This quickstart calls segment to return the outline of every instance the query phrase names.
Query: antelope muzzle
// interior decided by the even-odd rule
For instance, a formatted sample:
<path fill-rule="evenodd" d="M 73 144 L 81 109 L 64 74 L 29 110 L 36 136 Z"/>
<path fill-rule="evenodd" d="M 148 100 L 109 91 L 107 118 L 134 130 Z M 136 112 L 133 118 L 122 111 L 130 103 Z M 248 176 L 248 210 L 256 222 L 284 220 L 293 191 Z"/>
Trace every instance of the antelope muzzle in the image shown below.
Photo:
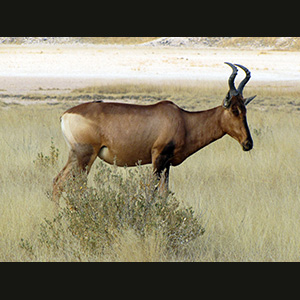
<path fill-rule="evenodd" d="M 249 138 L 244 142 L 243 141 L 242 146 L 244 151 L 248 151 L 252 150 L 253 146 L 253 141 L 251 137 Z"/>

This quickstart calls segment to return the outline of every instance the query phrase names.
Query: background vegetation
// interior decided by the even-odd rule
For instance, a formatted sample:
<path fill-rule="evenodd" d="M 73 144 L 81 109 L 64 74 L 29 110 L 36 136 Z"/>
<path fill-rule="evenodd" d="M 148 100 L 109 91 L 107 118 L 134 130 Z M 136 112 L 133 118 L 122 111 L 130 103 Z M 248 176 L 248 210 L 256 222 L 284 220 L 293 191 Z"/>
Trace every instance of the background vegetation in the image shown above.
<path fill-rule="evenodd" d="M 300 92 L 294 90 L 289 94 L 286 89 L 278 88 L 271 96 L 267 93 L 268 87 L 255 87 L 255 93 L 261 95 L 248 106 L 248 122 L 254 139 L 254 149 L 248 153 L 243 152 L 237 142 L 227 136 L 194 155 L 180 166 L 171 169 L 170 186 L 175 198 L 168 198 L 169 203 L 180 203 L 179 208 L 185 209 L 191 207 L 190 219 L 206 230 L 203 234 L 185 244 L 181 251 L 177 252 L 168 247 L 167 235 L 156 234 L 153 230 L 144 237 L 131 226 L 115 232 L 114 238 L 108 247 L 97 253 L 90 251 L 83 251 L 83 246 L 93 250 L 93 247 L 84 245 L 80 239 L 87 236 L 82 231 L 76 238 L 66 227 L 72 219 L 64 209 L 58 216 L 54 204 L 49 198 L 52 180 L 67 161 L 68 150 L 62 136 L 59 124 L 59 117 L 65 109 L 76 104 L 66 102 L 52 106 L 45 104 L 26 106 L 3 103 L 0 110 L 1 139 L 0 164 L 0 261 L 9 261 L 149 261 L 299 261 L 300 253 L 299 213 L 300 209 L 299 192 L 300 135 L 299 130 L 300 122 L 296 95 Z M 187 82 L 187 86 L 150 85 L 136 87 L 124 86 L 123 90 L 118 86 L 99 86 L 71 92 L 76 102 L 76 95 L 93 93 L 113 96 L 112 101 L 118 99 L 136 101 L 140 103 L 152 103 L 163 97 L 169 98 L 191 110 L 204 109 L 220 105 L 224 95 L 224 86 L 217 83 L 199 86 L 192 88 Z M 93 199 L 89 193 L 97 195 L 107 188 L 116 192 L 121 190 L 117 183 L 130 178 L 128 170 L 118 169 L 114 185 L 97 178 L 101 174 L 114 174 L 114 168 L 98 162 L 93 168 L 89 178 L 86 199 Z M 141 167 L 142 173 L 135 174 L 136 178 L 150 178 L 140 176 L 144 173 L 149 175 L 149 167 Z M 57 232 L 61 232 L 60 239 L 54 239 Z M 275 96 L 271 105 L 267 97 Z M 92 205 L 100 202 L 86 201 Z M 133 185 L 128 193 L 133 194 Z M 252 92 L 247 89 L 247 95 Z"/>

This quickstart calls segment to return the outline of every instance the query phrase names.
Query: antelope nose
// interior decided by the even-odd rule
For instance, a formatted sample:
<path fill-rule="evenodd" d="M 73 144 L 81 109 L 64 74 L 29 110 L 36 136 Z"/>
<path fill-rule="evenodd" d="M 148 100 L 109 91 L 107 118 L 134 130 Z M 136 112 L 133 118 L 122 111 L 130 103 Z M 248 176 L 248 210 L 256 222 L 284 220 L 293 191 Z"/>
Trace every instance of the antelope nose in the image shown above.
<path fill-rule="evenodd" d="M 245 151 L 250 151 L 253 147 L 253 142 L 252 140 L 248 140 L 242 144 L 244 152 Z"/>

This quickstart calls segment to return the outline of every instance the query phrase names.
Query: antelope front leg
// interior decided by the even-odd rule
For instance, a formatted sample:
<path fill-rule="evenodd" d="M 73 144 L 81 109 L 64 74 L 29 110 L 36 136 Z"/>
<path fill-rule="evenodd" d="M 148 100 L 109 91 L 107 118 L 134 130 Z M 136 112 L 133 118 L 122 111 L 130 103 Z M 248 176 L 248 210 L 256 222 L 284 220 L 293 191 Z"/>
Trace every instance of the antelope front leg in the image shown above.
<path fill-rule="evenodd" d="M 157 177 L 159 181 L 159 187 L 161 190 L 168 191 L 169 176 L 170 164 L 170 160 L 172 156 L 172 153 L 167 153 L 161 152 L 163 153 L 158 154 L 154 152 L 152 157 L 153 163 L 153 167 L 154 173 Z"/>

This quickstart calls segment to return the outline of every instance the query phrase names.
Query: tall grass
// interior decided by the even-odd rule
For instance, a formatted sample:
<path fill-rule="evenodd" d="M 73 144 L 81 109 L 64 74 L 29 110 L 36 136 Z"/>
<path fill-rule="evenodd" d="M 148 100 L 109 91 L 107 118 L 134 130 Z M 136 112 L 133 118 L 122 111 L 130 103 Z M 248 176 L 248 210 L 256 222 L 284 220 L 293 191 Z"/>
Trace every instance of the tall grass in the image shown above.
<path fill-rule="evenodd" d="M 254 149 L 248 153 L 243 152 L 237 142 L 227 136 L 196 153 L 181 165 L 171 169 L 170 186 L 175 198 L 182 203 L 182 207 L 191 207 L 197 217 L 201 215 L 201 226 L 205 227 L 205 232 L 200 238 L 189 242 L 185 250 L 178 254 L 166 251 L 167 240 L 165 235 L 155 234 L 155 230 L 143 237 L 132 227 L 124 228 L 116 234 L 113 243 L 104 249 L 101 255 L 81 251 L 82 247 L 80 239 L 74 239 L 71 231 L 64 230 L 65 252 L 56 252 L 39 241 L 43 232 L 51 233 L 49 227 L 60 222 L 55 210 L 55 205 L 49 198 L 53 178 L 67 161 L 68 150 L 60 131 L 59 117 L 69 104 L 53 106 L 41 105 L 24 106 L 10 105 L 0 108 L 1 139 L 0 164 L 0 261 L 94 260 L 113 261 L 168 261 L 172 260 L 195 261 L 299 261 L 300 251 L 299 213 L 300 209 L 299 193 L 300 133 L 300 120 L 296 105 L 290 105 L 285 99 L 281 104 L 281 110 L 274 106 L 267 106 L 267 110 L 261 111 L 264 106 L 254 101 L 248 106 L 248 121 L 254 142 Z M 103 166 L 98 161 L 90 173 L 87 193 L 111 187 L 104 182 L 95 181 L 95 177 Z M 220 95 L 211 93 L 212 103 L 204 100 L 198 103 L 191 98 L 187 103 L 188 108 L 208 108 L 219 104 Z M 129 178 L 122 169 L 118 169 L 119 178 Z M 58 148 L 60 152 L 51 164 L 51 157 L 56 155 Z M 104 166 L 113 172 L 114 167 Z M 278 99 L 280 102 L 280 90 L 278 90 Z M 143 172 L 147 172 L 147 168 L 142 167 Z M 51 149 L 51 136 L 54 143 Z M 58 218 L 55 224 L 54 218 Z"/>
<path fill-rule="evenodd" d="M 172 172 L 173 189 L 182 182 L 189 182 L 189 191 L 182 189 L 177 191 L 177 197 L 185 197 L 188 193 L 193 202 L 188 203 L 203 212 L 207 221 L 205 234 L 202 241 L 197 250 L 200 260 L 217 261 L 300 261 L 300 243 L 298 226 L 300 206 L 299 173 L 300 154 L 299 149 L 299 118 L 295 115 L 282 112 L 262 113 L 256 111 L 252 112 L 249 106 L 249 115 L 248 119 L 254 142 L 254 149 L 248 153 L 244 153 L 236 142 L 227 137 L 204 149 Z"/>

